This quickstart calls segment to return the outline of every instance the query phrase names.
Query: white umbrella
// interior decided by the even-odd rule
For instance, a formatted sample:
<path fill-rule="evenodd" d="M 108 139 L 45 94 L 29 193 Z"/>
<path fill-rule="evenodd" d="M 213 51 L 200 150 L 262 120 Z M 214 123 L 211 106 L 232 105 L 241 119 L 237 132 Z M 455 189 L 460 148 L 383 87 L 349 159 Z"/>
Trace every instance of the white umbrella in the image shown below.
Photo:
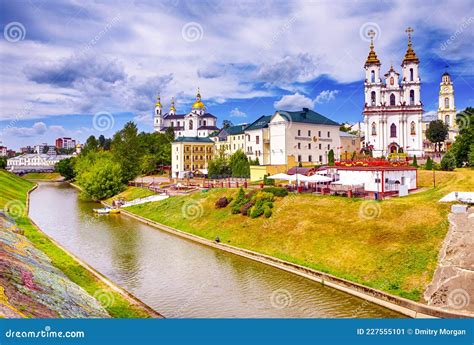
<path fill-rule="evenodd" d="M 269 179 L 282 180 L 286 180 L 290 181 L 292 177 L 292 176 L 283 173 L 280 173 L 267 177 Z"/>
<path fill-rule="evenodd" d="M 328 177 L 320 175 L 313 175 L 311 176 L 303 176 L 303 179 L 302 177 L 301 181 L 308 182 L 316 183 L 323 182 L 330 182 L 333 180 L 329 177 Z"/>

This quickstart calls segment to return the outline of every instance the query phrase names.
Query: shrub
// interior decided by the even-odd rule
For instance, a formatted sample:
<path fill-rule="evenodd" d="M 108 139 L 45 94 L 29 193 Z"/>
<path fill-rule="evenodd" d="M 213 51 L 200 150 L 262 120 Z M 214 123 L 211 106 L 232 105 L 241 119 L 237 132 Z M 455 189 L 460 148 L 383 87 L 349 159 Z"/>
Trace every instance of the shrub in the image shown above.
<path fill-rule="evenodd" d="M 250 193 L 245 194 L 245 199 L 250 199 L 257 193 L 253 190 L 249 192 Z"/>
<path fill-rule="evenodd" d="M 249 209 L 253 207 L 251 206 L 254 206 L 254 202 L 253 201 L 249 201 L 240 207 L 240 213 L 243 215 L 249 215 Z"/>
<path fill-rule="evenodd" d="M 441 161 L 441 162 L 440 166 L 441 170 L 449 171 L 453 171 L 456 167 L 456 160 L 454 154 L 450 151 L 448 151 L 444 156 Z"/>
<path fill-rule="evenodd" d="M 428 170 L 432 170 L 433 168 L 433 162 L 431 158 L 432 157 L 428 157 L 425 164 L 425 169 Z"/>
<path fill-rule="evenodd" d="M 264 214 L 265 218 L 270 218 L 272 214 L 272 210 L 271 207 L 266 207 L 264 210 Z M 273 206 L 272 203 L 271 205 Z"/>
<path fill-rule="evenodd" d="M 274 200 L 274 196 L 272 193 L 263 191 L 260 191 L 255 195 L 254 200 L 256 202 L 262 201 L 264 202 L 266 201 L 271 202 Z"/>
<path fill-rule="evenodd" d="M 264 193 L 265 192 L 271 193 L 275 196 L 280 197 L 284 197 L 288 195 L 288 192 L 286 188 L 280 187 L 267 187 L 263 188 Z"/>
<path fill-rule="evenodd" d="M 416 154 L 415 156 L 414 154 L 412 166 L 417 167 L 418 167 L 417 160 Z"/>
<path fill-rule="evenodd" d="M 217 208 L 225 208 L 229 203 L 229 199 L 228 201 L 227 197 L 221 197 L 216 201 L 215 206 Z"/>
<path fill-rule="evenodd" d="M 275 180 L 273 179 L 268 179 L 269 174 L 268 176 L 267 174 L 265 176 L 264 174 L 264 178 L 263 181 L 264 185 L 268 185 L 272 186 L 275 185 Z"/>
<path fill-rule="evenodd" d="M 264 213 L 264 210 L 262 206 L 259 206 L 255 205 L 251 208 L 250 213 L 250 217 L 252 218 L 256 218 L 258 217 Z"/>

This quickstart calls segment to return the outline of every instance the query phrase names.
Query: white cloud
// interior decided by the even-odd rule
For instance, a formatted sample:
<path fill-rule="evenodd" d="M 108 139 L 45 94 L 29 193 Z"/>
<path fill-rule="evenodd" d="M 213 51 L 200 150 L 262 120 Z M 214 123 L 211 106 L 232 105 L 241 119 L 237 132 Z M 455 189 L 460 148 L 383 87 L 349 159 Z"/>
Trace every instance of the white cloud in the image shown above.
<path fill-rule="evenodd" d="M 240 110 L 236 107 L 237 108 L 232 109 L 230 113 L 230 116 L 233 117 L 247 117 L 247 114 L 244 112 Z"/>
<path fill-rule="evenodd" d="M 17 127 L 15 126 L 5 127 L 3 131 L 6 135 L 22 137 L 29 137 L 40 136 L 46 133 L 47 129 L 48 129 L 45 123 L 43 122 L 35 122 L 32 127 Z"/>
<path fill-rule="evenodd" d="M 314 101 L 307 97 L 298 93 L 296 93 L 292 95 L 286 95 L 282 97 L 279 101 L 274 102 L 275 109 L 280 110 L 288 110 L 293 111 L 300 110 L 303 108 L 314 108 Z"/>
<path fill-rule="evenodd" d="M 321 91 L 319 95 L 315 98 L 315 102 L 318 103 L 325 103 L 335 99 L 336 96 L 339 92 L 339 90 L 323 90 L 325 91 Z"/>

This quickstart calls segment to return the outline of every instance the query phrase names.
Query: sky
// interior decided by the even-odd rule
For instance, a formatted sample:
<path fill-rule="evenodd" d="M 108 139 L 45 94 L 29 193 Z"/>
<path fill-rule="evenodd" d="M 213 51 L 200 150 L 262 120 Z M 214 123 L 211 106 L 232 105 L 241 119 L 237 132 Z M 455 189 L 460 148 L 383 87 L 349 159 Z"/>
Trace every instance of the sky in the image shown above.
<path fill-rule="evenodd" d="M 438 106 L 438 93 L 441 76 L 447 69 L 454 80 L 456 106 L 459 110 L 474 104 L 474 1 L 405 1 L 367 1 L 355 0 L 307 1 L 160 0 L 89 1 L 79 0 L 0 0 L 0 25 L 4 33 L 0 37 L 0 144 L 14 149 L 45 142 L 52 144 L 57 137 L 70 136 L 82 142 L 91 134 L 110 136 L 128 121 L 135 121 L 142 131 L 152 131 L 152 118 L 156 96 L 160 93 L 165 112 L 174 96 L 178 113 L 189 113 L 198 87 L 208 111 L 218 117 L 220 123 L 226 118 L 235 124 L 252 122 L 262 115 L 271 115 L 277 110 L 295 110 L 308 107 L 340 123 L 362 121 L 364 64 L 369 51 L 368 29 L 375 30 L 375 50 L 382 63 L 381 71 L 385 73 L 392 63 L 398 72 L 407 47 L 406 27 L 413 27 L 413 47 L 420 60 L 420 73 L 422 81 L 422 100 L 426 114 L 434 114 Z"/>

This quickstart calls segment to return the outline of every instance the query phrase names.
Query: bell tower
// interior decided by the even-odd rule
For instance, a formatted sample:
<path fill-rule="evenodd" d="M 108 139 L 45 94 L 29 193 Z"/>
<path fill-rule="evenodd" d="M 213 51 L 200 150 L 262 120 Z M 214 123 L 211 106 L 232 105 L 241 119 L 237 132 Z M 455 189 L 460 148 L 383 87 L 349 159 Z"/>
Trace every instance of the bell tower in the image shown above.
<path fill-rule="evenodd" d="M 162 107 L 162 105 L 160 99 L 160 94 L 158 94 L 157 99 L 155 106 L 154 119 L 154 130 L 159 132 L 163 126 Z"/>
<path fill-rule="evenodd" d="M 454 96 L 454 88 L 452 80 L 450 75 L 447 71 L 442 75 L 442 79 L 440 84 L 439 99 L 438 115 L 438 119 L 442 121 L 449 126 L 449 140 L 454 140 L 457 133 L 456 116 L 456 110 Z"/>

